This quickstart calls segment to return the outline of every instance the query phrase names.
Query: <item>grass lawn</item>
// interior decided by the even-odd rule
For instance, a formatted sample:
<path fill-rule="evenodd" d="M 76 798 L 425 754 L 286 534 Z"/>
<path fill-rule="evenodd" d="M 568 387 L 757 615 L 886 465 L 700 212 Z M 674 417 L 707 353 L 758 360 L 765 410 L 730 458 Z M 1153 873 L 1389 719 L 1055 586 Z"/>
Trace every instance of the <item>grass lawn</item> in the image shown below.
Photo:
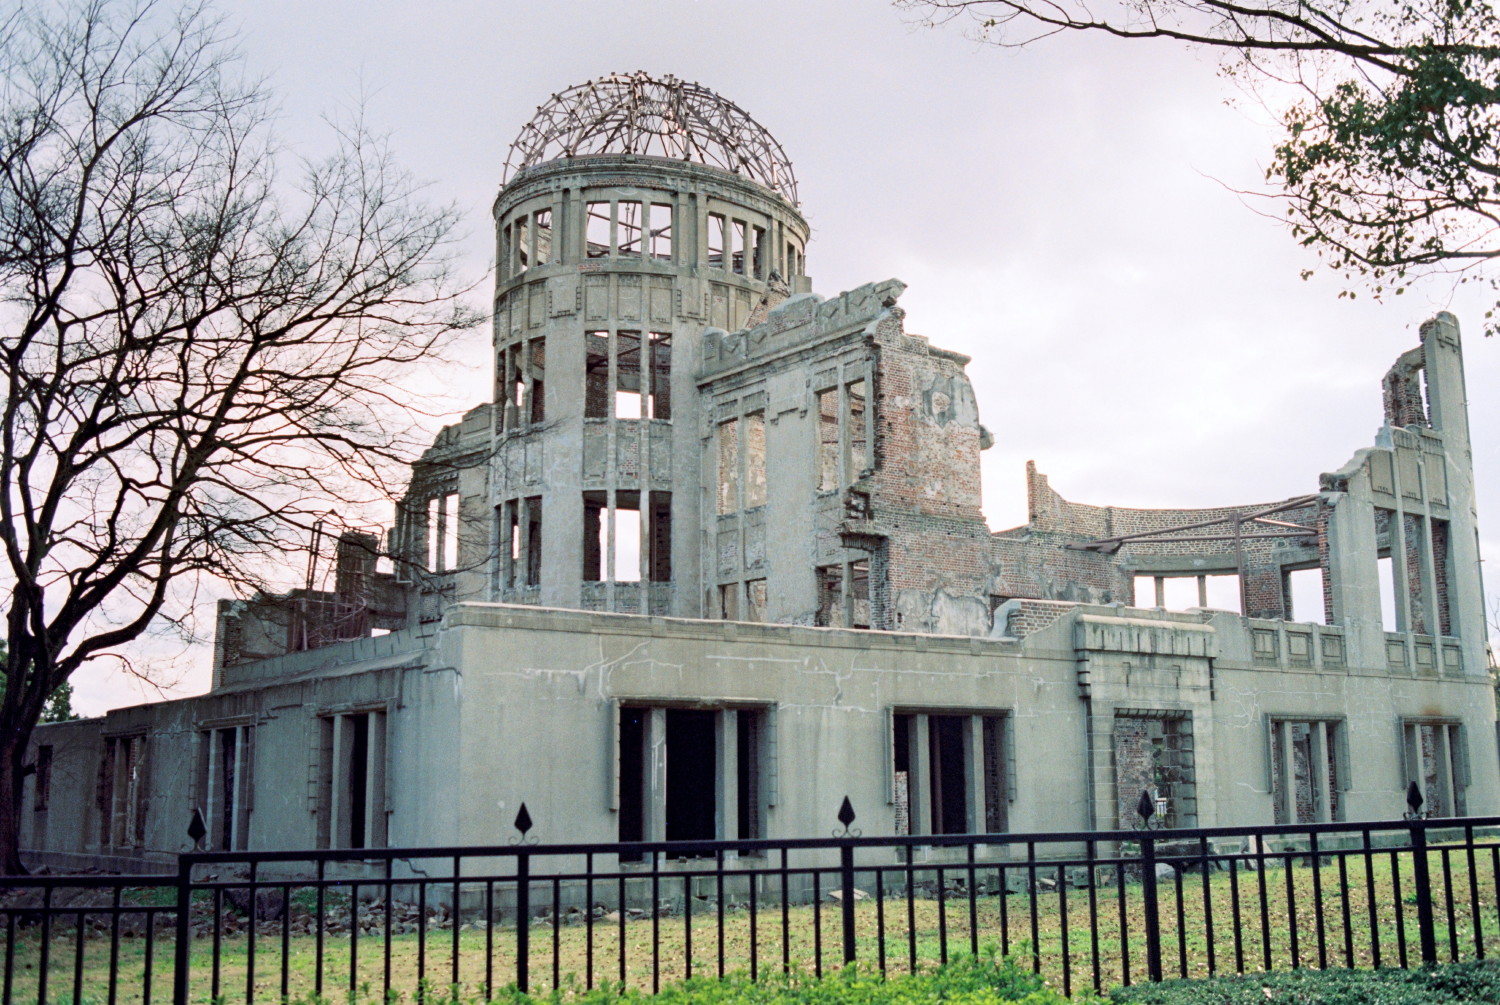
<path fill-rule="evenodd" d="M 1368 870 L 1363 857 L 1255 871 L 1187 873 L 1159 882 L 1157 903 L 1165 977 L 1326 966 L 1368 967 L 1420 961 L 1409 855 L 1375 854 Z M 861 899 L 855 906 L 856 954 L 861 963 L 899 973 L 991 945 L 1039 971 L 1051 987 L 1067 992 L 1145 980 L 1145 910 L 1139 882 L 1120 885 L 1112 874 L 1104 886 L 976 895 L 956 894 Z M 337 1003 L 352 989 L 380 1000 L 388 988 L 409 998 L 419 986 L 479 992 L 516 980 L 517 932 L 510 924 L 486 930 L 476 912 L 458 930 L 430 927 L 426 932 L 302 934 L 292 922 L 263 921 L 252 941 L 245 926 L 219 940 L 216 971 L 212 936 L 193 939 L 190 972 L 193 1002 L 279 1001 L 320 992 Z M 657 917 L 532 921 L 528 954 L 532 989 L 615 981 L 652 991 L 654 972 L 662 983 L 731 972 L 834 971 L 842 965 L 841 907 L 836 903 L 789 907 L 763 902 L 753 916 L 743 908 L 725 910 L 722 934 L 712 907 Z M 147 939 L 138 927 L 114 938 L 100 916 L 85 916 L 81 941 L 77 916 L 62 914 L 52 920 L 46 1000 L 91 1005 L 110 1001 L 111 956 L 119 962 L 113 1000 L 134 1005 L 170 1001 L 173 934 L 168 926 Z M 1471 868 L 1467 853 L 1439 848 L 1429 853 L 1439 959 L 1500 955 L 1494 849 L 1480 849 Z M 19 926 L 5 961 L 11 1002 L 36 1005 L 42 949 L 39 929 Z M 330 916 L 348 920 L 348 903 L 330 895 Z M 857 885 L 873 891 L 873 878 L 861 872 Z"/>

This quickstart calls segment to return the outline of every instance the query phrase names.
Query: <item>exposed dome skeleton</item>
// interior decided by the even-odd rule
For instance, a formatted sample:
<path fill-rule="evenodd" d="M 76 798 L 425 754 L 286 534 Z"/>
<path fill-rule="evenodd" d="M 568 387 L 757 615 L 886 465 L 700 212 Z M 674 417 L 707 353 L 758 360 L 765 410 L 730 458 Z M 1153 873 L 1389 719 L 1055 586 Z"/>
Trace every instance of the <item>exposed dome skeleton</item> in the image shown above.
<path fill-rule="evenodd" d="M 796 182 L 790 162 L 779 142 L 741 108 L 705 87 L 669 76 L 658 79 L 641 71 L 605 76 L 561 91 L 542 105 L 513 142 L 506 160 L 504 181 L 509 182 L 519 171 L 558 158 L 605 154 L 630 154 L 691 161 L 737 173 L 769 188 L 797 204 Z"/>

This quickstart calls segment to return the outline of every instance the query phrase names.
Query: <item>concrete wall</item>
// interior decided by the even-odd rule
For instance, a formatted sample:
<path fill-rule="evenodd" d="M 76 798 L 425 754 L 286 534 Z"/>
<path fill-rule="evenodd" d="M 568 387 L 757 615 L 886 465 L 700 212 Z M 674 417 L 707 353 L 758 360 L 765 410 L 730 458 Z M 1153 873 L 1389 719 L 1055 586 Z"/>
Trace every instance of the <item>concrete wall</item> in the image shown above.
<path fill-rule="evenodd" d="M 1443 721 L 1462 727 L 1466 809 L 1471 814 L 1500 812 L 1500 776 L 1488 680 L 1461 673 L 1418 674 L 1350 661 L 1341 629 L 1245 620 L 1225 613 L 1177 613 L 1085 605 L 1065 607 L 1049 626 L 1011 640 L 670 619 L 484 604 L 450 606 L 430 644 L 419 656 L 351 659 L 332 672 L 282 677 L 200 698 L 121 710 L 102 719 L 40 728 L 36 743 L 53 747 L 52 791 L 43 834 L 33 813 L 27 840 L 60 863 L 163 862 L 188 846 L 186 823 L 207 797 L 199 777 L 205 730 L 246 723 L 255 733 L 247 846 L 253 848 L 313 847 L 319 843 L 319 815 L 334 813 L 319 791 L 322 724 L 349 713 L 386 715 L 381 812 L 392 846 L 503 842 L 523 800 L 543 840 L 608 842 L 621 836 L 620 709 L 700 709 L 720 713 L 717 785 L 694 795 L 717 806 L 714 836 L 737 836 L 733 745 L 722 713 L 746 708 L 768 717 L 760 789 L 765 835 L 798 837 L 828 830 L 843 796 L 849 795 L 867 835 L 897 832 L 892 716 L 1001 716 L 1010 735 L 1003 781 L 1007 831 L 1114 828 L 1138 794 L 1120 790 L 1121 737 L 1145 720 L 1169 720 L 1186 765 L 1173 793 L 1174 823 L 1214 825 L 1269 823 L 1273 817 L 1268 717 L 1337 722 L 1340 815 L 1349 819 L 1393 819 L 1403 810 L 1402 720 Z M 99 750 L 106 737 L 146 737 L 145 840 L 138 848 L 100 842 Z M 645 837 L 661 837 L 671 779 L 660 733 L 650 740 L 643 769 Z M 913 833 L 935 830 L 928 795 L 912 785 Z M 1275 660 L 1256 633 L 1274 635 Z M 1311 648 L 1287 641 L 1305 630 Z"/>

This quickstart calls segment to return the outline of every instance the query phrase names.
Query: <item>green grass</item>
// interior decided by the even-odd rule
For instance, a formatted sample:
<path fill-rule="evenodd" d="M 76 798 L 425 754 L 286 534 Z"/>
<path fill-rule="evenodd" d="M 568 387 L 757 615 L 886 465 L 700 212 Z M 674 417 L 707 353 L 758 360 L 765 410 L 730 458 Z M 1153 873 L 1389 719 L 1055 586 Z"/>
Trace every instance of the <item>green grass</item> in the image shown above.
<path fill-rule="evenodd" d="M 1410 963 L 1420 960 L 1408 856 L 1380 853 L 1367 874 L 1363 857 L 1314 869 L 1304 861 L 1288 870 L 1183 875 L 1180 922 L 1175 881 L 1160 882 L 1158 905 L 1165 976 L 1207 977 L 1211 950 L 1217 972 L 1328 966 L 1373 967 L 1399 963 L 1402 939 Z M 1124 885 L 1124 910 L 1114 882 L 1096 888 L 979 895 L 972 924 L 967 896 L 917 899 L 909 912 L 904 898 L 866 899 L 856 903 L 856 952 L 861 964 L 903 974 L 915 954 L 919 968 L 991 943 L 1060 990 L 1101 987 L 1145 979 L 1145 914 L 1138 882 Z M 209 937 L 193 940 L 190 971 L 193 1002 L 243 1002 L 251 989 L 259 1002 L 319 993 L 338 1001 L 352 988 L 381 998 L 388 989 L 456 986 L 462 995 L 505 986 L 517 978 L 517 937 L 513 926 L 459 931 L 441 930 L 405 934 L 323 935 L 288 934 L 284 954 L 281 922 L 263 922 L 252 946 L 246 930 L 222 938 L 216 979 Z M 533 990 L 610 983 L 651 990 L 654 971 L 662 983 L 721 974 L 751 970 L 751 918 L 746 910 L 726 910 L 722 941 L 713 910 L 697 906 L 690 922 L 682 914 L 620 921 L 533 921 L 528 956 Z M 53 921 L 47 1002 L 106 1002 L 111 953 L 120 962 L 116 999 L 123 1005 L 143 1004 L 147 969 L 146 941 L 140 933 L 116 939 L 85 926 L 81 968 L 75 969 L 78 931 L 70 919 Z M 1467 855 L 1438 849 L 1430 852 L 1440 959 L 1474 957 L 1481 942 L 1486 955 L 1500 955 L 1494 859 L 1488 848 L 1477 857 L 1472 889 Z M 840 905 L 788 907 L 762 903 L 754 925 L 756 975 L 834 972 L 843 961 Z M 15 1002 L 36 1005 L 41 944 L 36 927 L 19 930 L 11 974 Z M 169 1001 L 173 938 L 167 927 L 152 940 L 151 1002 Z M 1216 920 L 1211 939 L 1204 918 L 1205 890 Z M 1445 906 L 1450 885 L 1456 900 L 1451 927 Z M 979 870 L 978 881 L 995 889 L 994 871 Z M 1267 921 L 1262 925 L 1258 898 L 1265 882 Z M 348 901 L 329 897 L 327 903 L 347 913 Z M 946 870 L 950 879 L 967 877 L 961 866 Z M 1344 886 L 1350 907 L 1347 923 L 1341 907 Z M 1127 976 L 1122 948 L 1128 945 L 1131 965 Z M 857 884 L 869 890 L 868 874 L 859 874 Z M 1479 902 L 1478 926 L 1471 914 L 1473 899 Z M 389 986 L 383 961 L 389 946 Z"/>

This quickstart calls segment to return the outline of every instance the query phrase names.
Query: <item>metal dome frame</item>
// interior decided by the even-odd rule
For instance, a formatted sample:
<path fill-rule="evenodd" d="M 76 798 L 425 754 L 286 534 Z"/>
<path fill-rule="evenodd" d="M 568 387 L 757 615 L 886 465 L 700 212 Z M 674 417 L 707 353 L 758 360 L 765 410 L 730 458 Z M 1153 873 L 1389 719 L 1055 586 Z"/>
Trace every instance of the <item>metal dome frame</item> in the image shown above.
<path fill-rule="evenodd" d="M 604 154 L 631 154 L 694 162 L 740 174 L 797 203 L 796 181 L 790 161 L 777 139 L 739 107 L 706 87 L 669 76 L 656 78 L 643 71 L 608 75 L 561 91 L 542 104 L 511 145 L 506 160 L 504 176 L 506 183 L 521 170 L 559 158 Z"/>

